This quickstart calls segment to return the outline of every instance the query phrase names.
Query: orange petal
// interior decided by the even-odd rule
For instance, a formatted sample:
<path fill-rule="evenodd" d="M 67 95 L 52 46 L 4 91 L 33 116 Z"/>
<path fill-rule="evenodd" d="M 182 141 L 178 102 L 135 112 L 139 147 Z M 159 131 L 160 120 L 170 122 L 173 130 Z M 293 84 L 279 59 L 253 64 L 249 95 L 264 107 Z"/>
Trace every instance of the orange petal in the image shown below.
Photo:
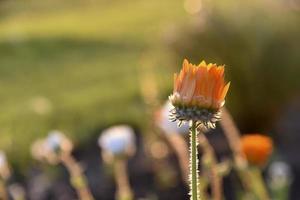
<path fill-rule="evenodd" d="M 198 66 L 206 66 L 207 65 L 205 61 L 203 59 Z"/>
<path fill-rule="evenodd" d="M 222 92 L 222 94 L 220 98 L 220 100 L 224 100 L 230 86 L 230 82 L 228 82 L 225 86 Z"/>

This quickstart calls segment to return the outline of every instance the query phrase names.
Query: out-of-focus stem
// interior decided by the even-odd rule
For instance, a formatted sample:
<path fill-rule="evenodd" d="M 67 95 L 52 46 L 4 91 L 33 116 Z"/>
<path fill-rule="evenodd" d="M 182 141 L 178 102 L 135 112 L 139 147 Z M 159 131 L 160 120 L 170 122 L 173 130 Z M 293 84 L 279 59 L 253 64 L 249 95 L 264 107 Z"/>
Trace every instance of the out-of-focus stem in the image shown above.
<path fill-rule="evenodd" d="M 116 158 L 114 162 L 114 174 L 117 186 L 117 200 L 132 200 L 133 198 L 133 193 L 130 187 L 129 181 L 127 173 L 127 165 L 125 160 L 124 159 L 120 159 Z"/>
<path fill-rule="evenodd" d="M 261 200 L 268 200 L 271 198 L 269 198 L 267 190 L 260 173 L 261 173 L 258 169 L 252 170 L 254 169 L 247 170 L 247 161 L 241 149 L 240 134 L 240 133 L 234 122 L 234 121 L 228 110 L 224 107 L 222 109 L 222 116 L 221 125 L 228 140 L 230 147 L 232 150 L 234 157 L 235 164 L 237 168 L 238 173 L 243 184 L 246 189 L 246 190 L 251 191 L 256 194 L 259 198 Z"/>
<path fill-rule="evenodd" d="M 188 185 L 189 179 L 188 180 L 189 173 L 189 167 L 188 165 L 189 161 L 189 157 L 188 146 L 182 135 L 176 134 L 168 134 L 166 138 L 170 143 L 176 154 L 178 159 L 182 175 L 183 181 L 187 183 Z"/>
<path fill-rule="evenodd" d="M 192 124 L 190 134 L 190 179 L 191 183 L 190 184 L 190 188 L 191 200 L 199 200 L 200 198 L 200 196 L 198 188 L 198 153 L 197 146 L 198 142 L 197 137 L 196 122 L 193 121 Z"/>
<path fill-rule="evenodd" d="M 228 110 L 224 107 L 221 110 L 222 114 L 222 118 L 220 122 L 223 129 L 226 137 L 227 137 L 229 144 L 230 147 L 233 153 L 234 158 L 236 163 L 237 164 L 242 167 L 246 166 L 247 164 L 247 162 L 241 149 L 240 134 L 240 132 L 236 126 L 234 121 L 231 115 Z"/>
<path fill-rule="evenodd" d="M 198 134 L 199 145 L 201 146 L 203 150 L 205 155 L 209 161 L 208 161 L 211 177 L 212 198 L 214 200 L 221 200 L 222 198 L 222 180 L 218 174 L 217 169 L 217 161 L 214 150 L 212 147 L 204 134 Z"/>
<path fill-rule="evenodd" d="M 5 183 L 0 177 L 0 199 L 7 200 L 8 198 L 6 189 L 5 184 Z"/>
<path fill-rule="evenodd" d="M 86 180 L 83 174 L 82 173 L 82 169 L 72 156 L 68 154 L 61 156 L 61 161 L 68 170 L 70 174 L 71 179 L 71 183 L 76 190 L 80 199 L 83 200 L 92 200 L 94 199 L 87 185 Z"/>
<path fill-rule="evenodd" d="M 233 154 L 234 160 L 237 170 L 239 176 L 245 189 L 249 191 L 250 187 L 247 172 L 246 174 L 247 161 L 241 149 L 240 132 L 236 126 L 234 121 L 231 115 L 228 110 L 224 107 L 221 110 L 222 114 L 222 118 L 220 122 Z"/>
<path fill-rule="evenodd" d="M 253 190 L 257 196 L 260 200 L 270 200 L 270 198 L 267 190 L 265 186 L 264 180 L 262 176 L 261 171 L 256 167 L 251 167 L 249 171 L 249 176 L 251 179 L 252 186 Z"/>
<path fill-rule="evenodd" d="M 9 185 L 8 188 L 8 192 L 10 195 L 12 200 L 26 200 L 25 193 L 25 192 L 22 186 L 16 183 Z"/>
<path fill-rule="evenodd" d="M 207 177 L 203 176 L 199 176 L 199 184 L 198 186 L 199 192 L 201 195 L 201 200 L 205 200 L 209 199 L 207 192 L 207 190 L 208 182 Z"/>

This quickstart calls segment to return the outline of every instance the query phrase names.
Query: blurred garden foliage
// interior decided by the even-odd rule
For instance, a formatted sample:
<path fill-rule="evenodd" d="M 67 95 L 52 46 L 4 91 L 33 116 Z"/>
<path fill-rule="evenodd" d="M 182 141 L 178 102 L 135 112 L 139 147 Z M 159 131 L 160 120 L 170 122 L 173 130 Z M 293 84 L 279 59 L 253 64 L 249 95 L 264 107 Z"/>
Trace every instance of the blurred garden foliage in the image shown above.
<path fill-rule="evenodd" d="M 292 7 L 284 1 L 264 1 L 250 0 L 238 2 L 232 0 L 216 1 L 203 1 L 201 13 L 190 17 L 183 8 L 183 1 L 166 0 L 162 1 L 133 0 L 65 1 L 52 0 L 46 1 L 15 1 L 5 0 L 0 2 L 0 96 L 1 100 L 0 125 L 0 148 L 7 151 L 12 162 L 18 165 L 29 161 L 29 145 L 34 139 L 46 135 L 50 129 L 60 129 L 67 133 L 78 145 L 98 134 L 99 130 L 111 124 L 120 122 L 134 124 L 142 128 L 146 119 L 146 107 L 141 96 L 139 75 L 144 66 L 149 66 L 155 75 L 161 100 L 166 99 L 171 90 L 172 84 L 170 78 L 185 56 L 196 63 L 203 59 L 220 64 L 226 64 L 228 75 L 227 79 L 233 82 L 227 101 L 243 130 L 249 132 L 258 128 L 263 129 L 271 125 L 276 115 L 287 100 L 299 90 L 300 61 L 299 56 L 300 44 L 299 8 Z"/>
<path fill-rule="evenodd" d="M 260 130 L 269 130 L 282 110 L 291 99 L 299 95 L 300 81 L 298 76 L 300 73 L 300 59 L 299 55 L 300 49 L 300 8 L 295 1 L 260 1 L 254 0 L 240 1 L 227 0 L 223 1 L 203 1 L 202 9 L 199 14 L 193 18 L 192 24 L 180 26 L 177 36 L 169 42 L 171 48 L 175 53 L 174 57 L 180 60 L 182 56 L 189 55 L 196 62 L 204 58 L 210 62 L 215 62 L 219 64 L 226 64 L 227 68 L 227 79 L 232 81 L 230 93 L 227 99 L 227 105 L 233 112 L 243 131 L 248 132 Z"/>
<path fill-rule="evenodd" d="M 34 1 L 8 1 L 1 2 L 0 35 L 0 96 L 1 100 L 0 125 L 0 148 L 7 152 L 12 163 L 17 166 L 28 162 L 30 145 L 34 139 L 45 136 L 50 129 L 60 129 L 70 136 L 76 145 L 82 145 L 93 137 L 98 136 L 99 130 L 115 123 L 128 123 L 142 126 L 145 119 L 145 107 L 140 92 L 140 82 L 139 75 L 141 66 L 145 63 L 161 73 L 157 73 L 158 80 L 164 88 L 171 87 L 171 82 L 167 86 L 162 82 L 167 82 L 171 76 L 172 70 L 166 66 L 170 66 L 167 53 L 163 53 L 160 42 L 161 30 L 170 23 L 181 21 L 185 15 L 180 2 L 165 1 L 111 1 L 107 0 L 93 1 Z M 171 2 L 173 9 L 168 8 Z"/>

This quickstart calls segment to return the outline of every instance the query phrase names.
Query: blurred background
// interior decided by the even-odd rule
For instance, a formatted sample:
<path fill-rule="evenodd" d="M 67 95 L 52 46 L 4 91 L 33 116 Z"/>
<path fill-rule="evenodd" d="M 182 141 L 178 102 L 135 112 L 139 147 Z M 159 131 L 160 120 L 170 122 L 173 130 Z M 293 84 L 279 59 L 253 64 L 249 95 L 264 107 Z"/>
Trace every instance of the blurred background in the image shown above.
<path fill-rule="evenodd" d="M 274 199 L 299 199 L 300 156 L 298 156 L 300 140 L 300 2 L 296 0 L 246 0 L 242 1 L 224 0 L 163 0 L 42 0 L 0 0 L 0 149 L 6 152 L 8 160 L 14 171 L 14 181 L 21 183 L 26 190 L 30 190 L 37 174 L 46 174 L 47 195 L 36 199 L 57 199 L 62 189 L 66 196 L 59 199 L 71 199 L 74 192 L 69 186 L 67 174 L 62 167 L 44 166 L 33 160 L 30 154 L 30 146 L 34 140 L 46 136 L 51 129 L 61 129 L 73 142 L 75 147 L 74 155 L 86 168 L 86 173 L 92 192 L 97 199 L 113 199 L 114 184 L 110 177 L 102 174 L 104 170 L 96 140 L 103 129 L 114 124 L 128 124 L 134 127 L 138 140 L 138 154 L 129 162 L 131 183 L 138 198 L 151 199 L 186 199 L 186 186 L 178 180 L 174 182 L 172 178 L 158 184 L 154 177 L 155 172 L 150 155 L 147 158 L 148 141 L 155 141 L 160 136 L 152 129 L 153 113 L 165 102 L 172 91 L 173 73 L 180 69 L 183 59 L 187 58 L 193 63 L 198 63 L 203 60 L 226 65 L 226 79 L 231 81 L 231 86 L 226 103 L 242 133 L 260 132 L 272 136 L 276 145 L 272 159 L 282 161 L 290 167 L 292 175 L 291 184 Z M 178 165 L 172 154 L 168 157 L 170 165 Z M 176 185 L 168 186 L 168 180 Z M 174 170 L 175 175 L 178 170 L 178 166 Z"/>

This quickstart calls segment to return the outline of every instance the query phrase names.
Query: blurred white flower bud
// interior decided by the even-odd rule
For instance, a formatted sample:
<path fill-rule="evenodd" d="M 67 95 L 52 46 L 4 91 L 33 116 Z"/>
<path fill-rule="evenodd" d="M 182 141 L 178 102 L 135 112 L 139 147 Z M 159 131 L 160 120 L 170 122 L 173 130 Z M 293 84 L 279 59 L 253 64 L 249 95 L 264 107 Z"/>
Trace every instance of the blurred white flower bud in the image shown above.
<path fill-rule="evenodd" d="M 8 179 L 11 174 L 9 165 L 8 164 L 6 154 L 2 151 L 0 151 L 0 174 L 1 178 L 6 179 Z"/>
<path fill-rule="evenodd" d="M 289 185 L 291 180 L 291 171 L 290 166 L 286 163 L 282 161 L 274 161 L 270 166 L 268 170 L 268 175 L 270 186 L 275 189 L 285 187 Z"/>
<path fill-rule="evenodd" d="M 7 164 L 6 156 L 4 152 L 2 151 L 0 151 L 0 168 L 1 168 Z"/>
<path fill-rule="evenodd" d="M 158 115 L 156 120 L 157 126 L 163 130 L 165 134 L 179 134 L 177 133 L 184 134 L 188 134 L 189 132 L 189 127 L 188 123 L 183 124 L 182 126 L 178 127 L 177 122 L 171 122 L 169 119 L 170 110 L 171 110 L 174 108 L 170 101 L 167 101 L 160 111 L 159 115 Z"/>
<path fill-rule="evenodd" d="M 60 149 L 61 148 L 61 144 L 63 140 L 64 136 L 60 131 L 54 130 L 55 131 L 50 131 L 46 140 L 49 147 L 51 149 L 54 151 L 56 151 Z"/>
<path fill-rule="evenodd" d="M 135 137 L 133 129 L 126 125 L 117 125 L 119 126 L 114 126 L 107 129 L 103 131 L 98 140 L 98 144 L 103 151 L 113 156 L 123 155 L 128 156 L 132 156 L 135 152 L 136 147 L 135 144 Z"/>
<path fill-rule="evenodd" d="M 49 136 L 44 139 L 39 139 L 34 142 L 31 147 L 31 151 L 32 157 L 38 160 L 43 161 L 47 161 L 47 162 L 52 164 L 56 164 L 59 162 L 62 155 L 70 154 L 73 148 L 73 144 L 72 143 L 62 132 L 55 130 L 54 131 L 50 131 L 48 135 Z"/>
<path fill-rule="evenodd" d="M 50 131 L 47 138 L 46 139 L 46 144 L 49 149 L 54 153 L 62 153 L 60 152 L 69 153 L 72 151 L 73 146 L 71 141 L 61 132 L 57 130 L 52 130 L 54 131 Z"/>

